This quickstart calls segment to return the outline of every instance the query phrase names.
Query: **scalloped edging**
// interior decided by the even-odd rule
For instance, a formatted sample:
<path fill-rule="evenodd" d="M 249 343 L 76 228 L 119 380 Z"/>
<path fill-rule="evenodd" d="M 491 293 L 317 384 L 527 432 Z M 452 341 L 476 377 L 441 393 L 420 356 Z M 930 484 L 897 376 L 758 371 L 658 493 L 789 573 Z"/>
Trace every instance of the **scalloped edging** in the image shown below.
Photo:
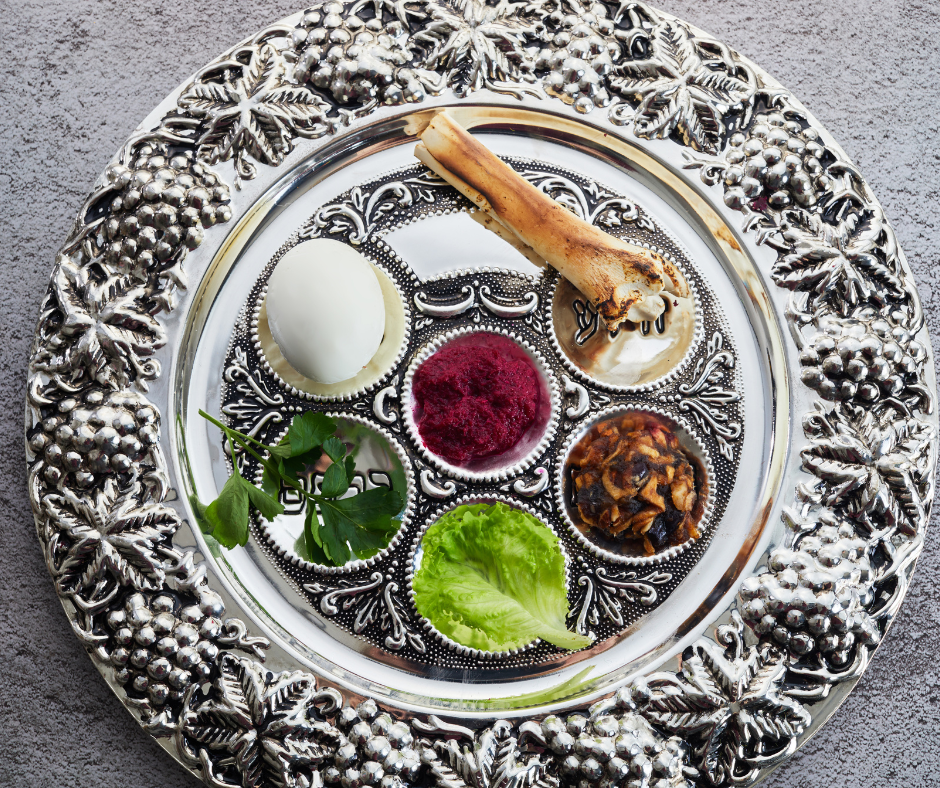
<path fill-rule="evenodd" d="M 476 503 L 504 503 L 531 516 L 558 537 L 551 525 L 545 522 L 539 512 L 530 506 L 505 495 L 485 492 L 477 495 L 466 495 L 440 507 L 427 517 L 415 534 L 409 554 L 407 576 L 408 596 L 420 622 L 426 631 L 450 650 L 458 654 L 476 659 L 496 662 L 532 650 L 542 642 L 539 638 L 521 647 L 506 651 L 493 652 L 467 647 L 453 640 L 439 631 L 432 623 L 417 611 L 413 586 L 415 556 L 426 531 L 445 514 L 462 505 Z M 570 583 L 570 558 L 565 550 L 562 540 L 558 539 L 558 546 L 564 560 L 566 590 Z"/>
<path fill-rule="evenodd" d="M 669 370 L 658 377 L 641 384 L 616 384 L 600 380 L 573 362 L 561 346 L 554 326 L 554 301 L 562 276 L 556 273 L 547 300 L 548 304 L 547 321 L 549 339 L 556 354 L 568 371 L 581 380 L 597 386 L 607 391 L 617 393 L 645 393 L 665 386 L 677 379 L 688 366 L 701 345 L 704 334 L 704 320 L 700 295 L 694 281 L 689 275 L 684 264 L 657 246 L 636 240 L 630 242 L 651 250 L 676 265 L 686 278 L 693 301 L 695 325 L 692 336 L 680 360 Z M 657 225 L 657 230 L 665 231 Z M 602 325 L 599 330 L 607 330 Z"/>
<path fill-rule="evenodd" d="M 259 278 L 264 280 L 264 284 L 256 295 L 249 322 L 250 340 L 254 350 L 260 360 L 264 369 L 277 383 L 279 387 L 291 395 L 315 402 L 348 402 L 363 394 L 375 391 L 387 382 L 406 354 L 411 336 L 411 315 L 410 308 L 395 277 L 381 264 L 363 253 L 363 257 L 372 265 L 380 269 L 393 286 L 402 305 L 404 326 L 402 340 L 397 353 L 386 369 L 372 381 L 350 391 L 334 395 L 323 395 L 299 389 L 283 379 L 272 366 L 264 353 L 259 333 L 260 313 L 266 297 L 267 287 L 267 280 L 277 263 L 286 252 L 296 244 L 298 233 L 294 233 L 289 241 L 277 251 L 267 265 Z"/>
<path fill-rule="evenodd" d="M 647 680 L 642 678 L 591 708 L 587 715 L 572 715 L 570 725 L 579 735 L 561 739 L 565 726 L 555 718 L 518 727 L 507 721 L 498 721 L 478 732 L 434 718 L 412 721 L 413 730 L 439 746 L 429 750 L 426 762 L 405 773 L 406 781 L 427 778 L 439 782 L 469 766 L 469 757 L 494 758 L 494 742 L 512 742 L 504 753 L 511 763 L 521 763 L 524 756 L 532 778 L 559 778 L 567 783 L 598 782 L 604 773 L 596 759 L 582 757 L 597 747 L 615 746 L 610 719 L 650 739 L 635 750 L 662 755 L 628 764 L 636 770 L 652 765 L 655 775 L 684 788 L 695 773 L 712 783 L 753 782 L 795 750 L 814 721 L 805 707 L 824 698 L 840 682 L 853 683 L 866 667 L 872 648 L 859 644 L 856 662 L 840 674 L 806 672 L 764 633 L 748 646 L 740 616 L 732 609 L 730 622 L 692 644 L 682 658 L 692 672 L 707 671 L 719 692 L 712 697 L 727 723 L 720 734 L 702 745 L 692 734 L 665 740 L 670 727 L 658 714 L 656 703 L 667 695 L 672 703 L 697 692 L 679 673 L 659 672 Z M 479 49 L 470 53 L 480 82 L 471 84 L 446 56 L 454 47 L 445 41 L 449 24 L 467 35 L 482 35 L 456 13 L 422 44 L 411 27 L 424 32 L 428 25 L 412 19 L 423 13 L 401 3 L 395 10 L 409 25 L 389 42 L 389 52 L 408 54 L 391 68 L 391 82 L 373 86 L 381 103 L 419 102 L 450 87 L 461 97 L 482 89 L 519 98 L 529 96 L 545 101 L 547 94 L 585 114 L 607 105 L 606 121 L 641 139 L 660 139 L 715 155 L 727 149 L 729 119 L 743 113 L 746 128 L 757 98 L 814 122 L 789 94 L 745 59 L 688 25 L 639 3 L 621 6 L 616 23 L 645 44 L 642 63 L 657 68 L 661 65 L 662 40 L 681 40 L 696 56 L 688 59 L 688 70 L 668 86 L 679 91 L 697 77 L 713 78 L 718 72 L 734 92 L 735 101 L 705 103 L 699 108 L 710 113 L 713 123 L 703 130 L 697 113 L 685 113 L 670 124 L 649 124 L 627 73 L 617 75 L 625 84 L 616 86 L 606 72 L 579 85 L 574 95 L 561 91 L 556 69 L 567 58 L 565 36 L 540 42 L 535 28 L 544 29 L 548 15 L 536 5 L 520 9 L 518 20 L 497 14 L 493 23 L 517 58 L 509 59 L 504 79 L 495 78 Z M 352 98 L 353 109 L 325 107 L 325 100 L 308 88 L 303 61 L 288 73 L 283 52 L 305 58 L 308 32 L 320 25 L 344 26 L 361 3 L 343 3 L 328 21 L 315 9 L 259 33 L 200 70 L 191 82 L 170 94 L 163 118 L 152 116 L 146 123 L 156 124 L 130 138 L 114 161 L 127 164 L 142 144 L 150 142 L 179 144 L 209 164 L 232 161 L 236 186 L 259 175 L 255 161 L 277 168 L 293 148 L 293 137 L 326 137 L 353 123 L 356 111 L 367 114 L 375 108 L 363 94 L 349 93 L 350 82 L 344 78 L 326 83 L 337 97 Z M 59 580 L 52 548 L 67 549 L 67 534 L 50 510 L 50 499 L 72 489 L 47 478 L 49 466 L 42 446 L 35 448 L 44 410 L 56 410 L 56 381 L 66 384 L 57 391 L 67 397 L 98 384 L 66 353 L 73 339 L 58 332 L 57 311 L 69 315 L 96 307 L 85 299 L 71 300 L 59 276 L 66 267 L 88 262 L 105 217 L 90 212 L 111 189 L 104 179 L 99 179 L 62 251 L 54 274 L 56 286 L 45 299 L 31 356 L 27 406 L 29 489 L 38 535 L 51 571 Z M 323 118 L 281 121 L 279 145 L 265 148 L 236 144 L 215 153 L 202 144 L 206 111 L 193 99 L 206 84 L 250 79 L 249 59 L 256 73 L 267 73 L 276 88 L 288 88 L 310 98 L 310 115 L 323 110 Z M 277 673 L 264 670 L 256 659 L 237 659 L 232 650 L 246 649 L 245 626 L 240 620 L 241 635 L 228 637 L 212 669 L 218 672 L 209 682 L 220 695 L 222 686 L 234 686 L 244 677 L 267 698 L 278 697 L 285 686 L 293 687 L 290 721 L 304 738 L 315 734 L 302 727 L 311 713 L 337 720 L 324 744 L 338 760 L 340 743 L 350 743 L 354 722 L 375 720 L 380 709 L 369 699 L 352 709 L 333 687 L 318 687 L 318 676 L 300 671 Z M 118 695 L 153 736 L 174 736 L 172 752 L 192 771 L 216 786 L 237 755 L 222 742 L 220 751 L 201 748 L 190 724 L 202 709 L 200 691 L 193 686 L 170 711 L 157 711 L 138 696 Z M 136 289 L 128 297 L 142 323 L 152 331 L 150 339 L 123 355 L 106 352 L 97 380 L 124 392 L 136 384 L 141 389 L 161 375 L 159 360 L 146 357 L 157 347 L 162 327 L 145 316 L 173 308 L 176 283 L 182 283 L 181 257 L 162 283 L 157 280 L 166 272 L 153 265 L 144 271 L 154 305 L 142 309 Z M 889 576 L 901 575 L 895 591 L 878 613 L 886 627 L 896 614 L 916 557 L 922 550 L 926 512 L 933 495 L 937 440 L 934 391 L 918 392 L 923 404 L 909 417 L 925 430 L 913 503 L 927 500 L 899 539 L 903 549 Z M 109 682 L 116 687 L 114 666 L 107 659 L 109 637 L 92 630 L 89 611 L 112 600 L 88 599 L 89 588 L 56 585 L 73 628 Z M 159 542 L 169 563 L 161 588 L 191 600 L 199 592 L 213 593 L 191 550 L 178 550 L 170 537 Z M 884 235 L 872 241 L 871 248 L 881 251 L 889 247 L 912 331 L 926 339 L 922 310 L 911 277 L 889 225 L 884 222 Z M 152 465 L 140 467 L 145 485 L 131 501 L 140 508 L 164 500 L 170 479 L 157 441 Z M 870 190 L 836 143 L 832 145 L 835 162 L 823 170 L 840 168 L 843 188 L 871 210 L 880 210 Z M 582 24 L 606 37 L 615 33 L 606 5 L 599 10 L 550 20 L 551 34 Z M 781 230 L 779 215 L 741 203 L 739 194 L 726 204 L 745 213 L 745 231 L 759 230 L 763 238 Z M 813 477 L 799 487 L 800 503 L 815 513 L 844 512 L 847 503 L 813 489 Z M 784 726 L 789 735 L 771 738 L 776 751 L 764 751 L 763 731 L 756 731 L 748 715 L 751 704 Z M 308 763 L 296 758 L 284 765 L 290 776 L 312 783 L 317 777 Z M 414 46 L 440 84 L 422 83 L 407 45 Z M 523 755 L 517 744 L 517 737 L 532 736 L 544 749 Z M 292 728 L 269 729 L 267 716 L 259 728 L 277 744 Z M 733 677 L 755 673 L 763 683 L 745 696 L 746 686 Z M 840 419 L 839 407 L 816 401 L 830 419 Z M 445 745 L 446 739 L 469 740 L 462 754 Z M 933 380 L 927 367 L 916 369 L 917 386 Z M 546 55 L 537 61 L 526 46 L 544 43 Z M 223 607 L 206 596 L 206 609 L 221 616 Z M 801 689 L 795 690 L 783 680 L 789 675 L 800 677 Z M 838 247 L 822 238 L 817 247 L 827 253 Z M 148 613 L 153 594 L 138 593 Z M 794 519 L 795 530 L 815 527 Z M 234 767 L 230 782 L 246 777 Z M 718 166 L 705 160 L 703 174 Z M 564 760 L 554 752 L 575 752 Z M 346 761 L 322 769 L 346 768 Z M 216 741 L 242 741 L 236 735 Z M 100 579 L 106 584 L 114 580 L 107 573 Z M 253 648 L 257 660 L 263 659 L 259 648 Z M 432 39 L 438 52 L 431 58 Z"/>

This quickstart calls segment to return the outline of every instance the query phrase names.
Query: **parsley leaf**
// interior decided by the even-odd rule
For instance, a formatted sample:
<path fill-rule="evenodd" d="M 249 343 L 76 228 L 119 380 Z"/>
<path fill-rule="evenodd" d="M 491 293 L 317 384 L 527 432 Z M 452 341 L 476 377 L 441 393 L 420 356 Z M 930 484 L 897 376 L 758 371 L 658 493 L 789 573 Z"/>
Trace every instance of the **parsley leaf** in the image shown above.
<path fill-rule="evenodd" d="M 251 503 L 267 521 L 272 521 L 279 515 L 283 513 L 284 507 L 280 504 L 276 498 L 243 479 L 246 492 Z"/>
<path fill-rule="evenodd" d="M 310 411 L 293 418 L 287 434 L 291 457 L 298 457 L 323 444 L 336 431 L 336 423 L 324 414 Z"/>
<path fill-rule="evenodd" d="M 265 465 L 262 476 L 261 489 L 267 494 L 276 500 L 279 494 L 282 481 L 280 472 L 273 464 Z"/>
<path fill-rule="evenodd" d="M 315 505 L 312 501 L 308 501 L 305 515 L 304 528 L 302 539 L 297 541 L 303 543 L 304 551 L 301 556 L 315 563 L 328 565 L 332 562 L 320 542 L 320 532 L 321 526 L 316 511 Z"/>
<path fill-rule="evenodd" d="M 278 458 L 286 458 L 290 457 L 292 452 L 289 440 L 287 435 L 284 435 L 277 444 L 269 448 L 271 455 Z"/>
<path fill-rule="evenodd" d="M 326 550 L 334 561 L 345 555 L 343 564 L 350 559 L 350 550 L 360 559 L 370 557 L 383 549 L 400 526 L 400 522 L 391 519 L 400 509 L 402 504 L 401 497 L 390 489 L 382 487 L 364 491 L 348 498 L 333 500 L 320 500 L 320 506 L 324 527 L 320 534 Z"/>
<path fill-rule="evenodd" d="M 236 546 L 243 546 L 247 543 L 249 532 L 248 524 L 249 510 L 249 499 L 244 480 L 236 471 L 226 482 L 218 498 L 209 504 L 204 511 L 205 520 L 212 526 L 211 535 L 224 546 L 231 549 Z"/>
<path fill-rule="evenodd" d="M 270 522 L 285 512 L 279 500 L 281 487 L 290 488 L 304 500 L 306 508 L 303 533 L 294 545 L 302 557 L 320 564 L 342 566 L 353 557 L 367 558 L 384 549 L 401 524 L 393 517 L 400 513 L 403 503 L 399 492 L 384 487 L 360 492 L 345 498 L 355 475 L 355 446 L 348 453 L 345 442 L 334 435 L 337 424 L 322 413 L 309 412 L 294 416 L 286 435 L 273 447 L 227 426 L 200 410 L 201 415 L 222 430 L 235 457 L 235 444 L 262 466 L 261 489 L 241 476 L 237 465 L 215 501 L 205 507 L 194 494 L 190 501 L 201 529 L 227 548 L 246 544 L 249 536 L 249 520 L 252 507 Z M 325 469 L 319 492 L 310 492 L 308 478 L 325 460 L 324 454 L 333 462 Z"/>
<path fill-rule="evenodd" d="M 196 519 L 201 531 L 207 534 L 211 534 L 214 526 L 208 521 L 206 513 L 208 507 L 201 502 L 195 494 L 189 495 L 189 502 L 193 509 Z"/>
<path fill-rule="evenodd" d="M 312 473 L 314 468 L 321 460 L 323 453 L 320 446 L 317 446 L 312 449 L 298 456 L 292 456 L 279 461 L 279 470 L 282 476 L 295 482 L 301 484 L 301 477 L 305 477 Z"/>
<path fill-rule="evenodd" d="M 341 462 L 346 454 L 346 446 L 344 442 L 338 438 L 334 437 L 329 437 L 323 444 L 323 452 L 334 462 Z"/>
<path fill-rule="evenodd" d="M 335 498 L 339 497 L 345 494 L 349 487 L 349 482 L 347 478 L 346 469 L 344 463 L 334 461 L 327 469 L 322 480 L 320 494 L 326 497 Z"/>

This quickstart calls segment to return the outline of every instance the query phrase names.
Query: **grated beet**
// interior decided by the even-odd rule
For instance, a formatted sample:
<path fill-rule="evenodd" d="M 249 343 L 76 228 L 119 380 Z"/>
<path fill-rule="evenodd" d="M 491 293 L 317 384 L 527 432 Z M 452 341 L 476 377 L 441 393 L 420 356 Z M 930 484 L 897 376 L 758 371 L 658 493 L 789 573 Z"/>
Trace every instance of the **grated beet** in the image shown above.
<path fill-rule="evenodd" d="M 419 367 L 414 378 L 415 418 L 421 438 L 431 452 L 456 465 L 462 465 L 509 451 L 519 443 L 534 421 L 539 405 L 540 387 L 537 373 L 527 355 L 510 339 L 494 334 L 480 334 L 443 346 Z"/>

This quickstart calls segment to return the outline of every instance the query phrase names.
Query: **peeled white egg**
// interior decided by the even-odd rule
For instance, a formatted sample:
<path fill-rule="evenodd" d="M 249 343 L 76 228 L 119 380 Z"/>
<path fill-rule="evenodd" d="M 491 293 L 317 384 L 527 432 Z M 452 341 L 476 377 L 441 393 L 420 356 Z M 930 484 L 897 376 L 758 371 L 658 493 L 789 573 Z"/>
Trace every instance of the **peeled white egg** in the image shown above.
<path fill-rule="evenodd" d="M 381 344 L 385 328 L 385 308 L 381 286 L 370 263 L 349 246 L 334 240 L 316 239 L 299 244 L 288 251 L 278 263 L 270 277 L 266 297 L 266 311 L 271 334 L 288 363 L 301 374 L 320 383 L 337 383 L 353 377 L 372 359 Z"/>

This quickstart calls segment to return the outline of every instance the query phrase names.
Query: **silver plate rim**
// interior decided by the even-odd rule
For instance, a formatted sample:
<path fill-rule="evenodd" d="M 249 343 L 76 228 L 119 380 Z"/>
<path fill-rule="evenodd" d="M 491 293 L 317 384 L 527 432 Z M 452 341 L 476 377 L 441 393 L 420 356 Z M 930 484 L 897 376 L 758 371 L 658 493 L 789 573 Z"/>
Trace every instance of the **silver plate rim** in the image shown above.
<path fill-rule="evenodd" d="M 143 604 L 167 605 L 166 599 L 196 600 L 203 617 L 222 616 L 226 606 L 248 620 L 227 619 L 221 632 L 211 636 L 222 646 L 216 665 L 207 666 L 207 677 L 215 681 L 220 674 L 250 678 L 264 688 L 270 688 L 290 675 L 310 675 L 303 700 L 327 715 L 337 713 L 345 702 L 350 709 L 363 695 L 313 668 L 312 675 L 298 664 L 288 642 L 269 649 L 256 611 L 243 607 L 224 579 L 208 573 L 198 559 L 206 547 L 197 529 L 190 531 L 183 521 L 193 522 L 192 510 L 178 493 L 187 489 L 186 470 L 174 459 L 179 448 L 169 441 L 180 437 L 170 419 L 179 412 L 177 394 L 167 383 L 179 375 L 177 355 L 157 350 L 155 360 L 169 362 L 162 374 L 159 364 L 148 358 L 158 340 L 151 340 L 151 350 L 127 350 L 124 358 L 106 362 L 117 366 L 100 369 L 98 382 L 85 383 L 82 395 L 105 385 L 105 391 L 135 391 L 134 396 L 167 403 L 163 411 L 166 434 L 148 459 L 140 465 L 141 478 L 134 477 L 134 501 L 153 515 L 161 517 L 172 538 L 164 543 L 161 565 L 154 571 L 161 583 L 140 580 L 130 584 Z M 185 710 L 174 715 L 136 696 L 128 695 L 115 670 L 113 645 L 107 632 L 92 619 L 108 607 L 83 587 L 68 586 L 56 551 L 70 549 L 62 528 L 53 522 L 73 498 L 80 500 L 84 488 L 66 485 L 70 471 L 54 483 L 55 474 L 47 471 L 55 467 L 45 449 L 55 445 L 53 437 L 41 439 L 45 411 L 68 413 L 63 387 L 55 399 L 48 392 L 58 376 L 71 372 L 73 380 L 81 380 L 81 360 L 77 355 L 58 362 L 55 347 L 70 348 L 71 335 L 59 332 L 56 314 L 93 309 L 87 294 L 70 301 L 69 286 L 79 292 L 82 274 L 78 262 L 92 241 L 92 231 L 102 223 L 97 214 L 102 198 L 113 191 L 110 180 L 103 175 L 82 211 L 76 226 L 59 256 L 50 293 L 43 308 L 30 362 L 30 383 L 26 409 L 27 453 L 30 493 L 37 529 L 63 605 L 79 638 L 88 649 L 101 673 L 120 699 L 143 725 L 186 767 L 213 785 L 220 767 L 210 756 L 203 756 L 187 735 L 188 716 L 197 713 L 200 701 L 193 689 L 180 698 Z M 601 117 L 600 107 L 586 106 L 583 96 L 575 101 L 574 108 L 544 93 L 535 96 L 534 77 L 524 73 L 514 85 L 486 76 L 483 86 L 447 85 L 447 71 L 441 66 L 440 74 L 444 80 L 440 95 L 423 97 L 422 109 L 450 106 L 468 109 L 476 99 L 484 111 L 488 105 L 495 113 L 516 105 L 546 111 L 557 117 L 610 135 L 614 140 L 634 148 L 666 170 L 670 170 L 679 187 L 712 207 L 714 215 L 724 217 L 724 227 L 729 229 L 730 239 L 721 240 L 745 254 L 753 253 L 767 260 L 749 233 L 737 230 L 741 218 L 725 202 L 725 195 L 714 192 L 717 180 L 709 180 L 720 164 L 674 139 L 666 140 L 649 139 L 635 123 L 634 110 L 627 100 L 616 104 L 609 120 Z M 721 596 L 725 604 L 720 614 L 701 624 L 701 637 L 685 649 L 687 664 L 713 664 L 707 660 L 730 659 L 737 664 L 779 665 L 781 675 L 767 686 L 766 700 L 786 699 L 793 719 L 799 719 L 798 731 L 789 736 L 786 747 L 765 760 L 741 758 L 735 764 L 747 772 L 742 780 L 753 784 L 795 751 L 834 711 L 857 682 L 878 642 L 857 647 L 851 671 L 818 679 L 812 692 L 783 685 L 783 673 L 799 669 L 793 653 L 781 650 L 763 634 L 757 635 L 742 622 L 735 584 Z M 743 103 L 749 115 L 756 93 L 800 116 L 834 154 L 840 172 L 851 181 L 866 209 L 883 218 L 880 206 L 837 143 L 796 99 L 762 70 L 701 31 L 638 3 L 631 7 L 631 19 L 640 37 L 654 43 L 664 29 L 684 37 L 700 59 L 709 59 L 716 74 L 724 67 L 730 75 L 753 88 Z M 250 68 L 236 57 L 249 57 L 281 65 L 282 52 L 302 49 L 304 37 L 296 34 L 317 10 L 288 18 L 251 38 L 202 70 L 159 105 L 117 155 L 114 163 L 126 162 L 131 153 L 149 142 L 157 146 L 178 145 L 197 150 L 184 125 L 164 125 L 167 118 L 184 118 L 193 105 L 192 91 L 231 78 L 221 76 L 223 69 L 237 70 Z M 901 409 L 896 411 L 914 435 L 918 429 L 918 454 L 907 457 L 924 488 L 932 492 L 937 453 L 937 416 L 934 404 L 936 388 L 929 339 L 919 311 L 920 306 L 909 268 L 896 244 L 891 251 L 899 273 L 901 300 L 910 307 L 910 322 L 915 336 L 926 348 L 925 360 L 912 385 L 918 387 L 924 402 L 904 415 Z M 270 200 L 269 187 L 289 191 L 290 185 L 282 182 L 281 172 L 288 172 L 293 164 L 307 160 L 319 144 L 312 134 L 299 134 L 272 158 L 276 166 L 268 168 L 251 163 L 249 153 L 239 150 L 231 163 L 212 162 L 196 175 L 208 172 L 221 181 L 240 183 L 242 189 L 231 201 L 238 220 L 229 227 L 244 226 Z M 636 681 L 631 689 L 599 700 L 586 723 L 600 733 L 606 714 L 636 721 L 664 749 L 663 724 L 650 705 L 658 690 L 651 676 L 648 681 Z M 174 287 L 163 282 L 156 290 L 180 301 L 185 308 L 167 318 L 166 325 L 177 333 L 183 325 L 185 334 L 178 337 L 177 347 L 184 347 L 194 326 L 178 316 L 192 308 L 192 293 L 198 289 L 202 298 L 211 292 L 210 284 L 216 269 L 217 253 L 222 246 L 230 247 L 234 239 L 220 230 L 209 230 L 204 243 L 187 256 L 187 270 L 204 272 L 200 287 L 174 293 Z M 504 738 L 513 726 L 488 712 L 461 718 L 474 726 L 456 731 L 452 724 L 415 714 L 406 702 L 397 710 L 410 720 L 413 728 L 433 743 L 455 735 L 468 737 L 474 747 L 483 747 L 485 733 Z M 904 542 L 904 563 L 896 569 L 901 588 L 880 611 L 883 629 L 888 627 L 903 599 L 903 592 L 923 543 L 923 532 L 932 495 L 916 493 L 928 502 L 911 519 L 910 531 Z M 373 106 L 361 115 L 344 110 L 331 128 L 323 131 L 327 139 L 355 141 L 358 134 L 379 119 L 405 118 L 405 113 L 394 103 L 396 95 L 407 95 L 399 91 L 385 95 L 391 106 Z M 806 415 L 810 429 L 825 429 L 831 422 L 846 430 L 858 425 L 831 403 L 822 403 L 816 412 L 805 406 L 819 401 L 795 380 L 783 380 L 784 389 L 792 389 L 794 416 Z M 786 514 L 795 532 L 781 542 L 767 541 L 762 558 L 767 559 L 775 549 L 783 550 L 801 543 L 807 521 Z M 382 32 L 402 36 L 402 21 L 407 25 L 420 25 L 413 9 L 402 3 L 398 11 L 399 22 L 390 22 Z M 776 470 L 788 483 L 795 480 L 806 483 L 812 476 L 799 470 L 790 458 L 786 472 L 782 466 Z M 778 299 L 767 306 L 781 325 L 796 331 Z M 549 744 L 556 740 L 552 722 L 543 721 L 540 734 L 529 728 L 532 735 Z M 791 343 L 782 361 L 784 370 L 799 370 L 799 359 Z M 128 373 L 119 366 L 130 356 L 138 363 L 128 368 L 141 387 L 133 390 L 125 381 Z M 677 161 L 684 155 L 688 167 L 699 167 L 704 185 L 677 164 L 666 165 L 667 160 Z M 105 393 L 105 407 L 127 410 L 130 402 Z M 678 671 L 669 678 L 655 679 L 683 691 L 689 691 Z M 537 762 L 542 773 L 555 777 L 561 767 L 549 760 Z M 683 750 L 681 741 L 675 755 L 683 765 L 695 770 L 690 752 Z M 749 561 L 747 577 L 764 578 L 760 560 Z M 502 717 L 526 724 L 527 711 L 502 712 Z M 885 247 L 895 242 L 889 226 L 885 223 L 880 243 Z M 511 28 L 510 40 L 518 42 L 532 32 Z M 354 707 L 361 720 L 369 716 L 371 707 L 360 705 Z M 351 2 L 339 8 L 350 14 L 365 4 Z M 420 767 L 433 771 L 436 762 L 430 754 Z M 166 445 L 169 465 L 155 458 Z M 769 528 L 779 538 L 786 533 L 777 523 Z M 730 108 L 712 107 L 721 125 L 722 113 Z M 189 114 L 190 130 L 199 126 L 195 115 Z M 789 406 L 786 414 L 777 413 L 774 418 L 790 420 Z M 151 389 L 145 398 L 141 391 L 149 379 Z M 50 345 L 52 337 L 65 337 L 59 345 Z M 260 667 L 267 648 L 268 667 Z M 165 328 L 150 328 L 157 338 Z M 213 219 L 225 223 L 234 215 L 228 208 L 229 218 Z M 721 139 L 722 150 L 727 150 L 728 138 Z M 172 608 L 172 615 L 183 615 L 180 608 Z M 645 56 L 654 57 L 657 50 L 650 48 Z M 298 761 L 289 768 L 306 768 Z M 106 485 L 94 489 L 111 493 Z M 609 25 L 610 35 L 615 37 L 614 25 Z M 91 479 L 90 485 L 98 485 L 101 479 Z M 402 73 L 400 79 L 411 80 L 410 75 Z M 698 763 L 700 777 L 706 767 Z M 280 71 L 285 84 L 291 79 Z M 809 515 L 808 507 L 796 514 Z M 319 15 L 310 25 L 321 24 Z M 730 773 L 718 776 L 723 783 Z M 710 782 L 715 775 L 704 771 Z M 474 99 L 466 99 L 467 93 L 474 93 Z M 218 199 L 219 204 L 228 204 L 228 200 Z M 415 91 L 411 81 L 407 90 Z M 579 113 L 593 110 L 593 115 Z M 364 117 L 375 114 L 371 121 Z M 110 471 L 95 471 L 107 475 Z"/>

